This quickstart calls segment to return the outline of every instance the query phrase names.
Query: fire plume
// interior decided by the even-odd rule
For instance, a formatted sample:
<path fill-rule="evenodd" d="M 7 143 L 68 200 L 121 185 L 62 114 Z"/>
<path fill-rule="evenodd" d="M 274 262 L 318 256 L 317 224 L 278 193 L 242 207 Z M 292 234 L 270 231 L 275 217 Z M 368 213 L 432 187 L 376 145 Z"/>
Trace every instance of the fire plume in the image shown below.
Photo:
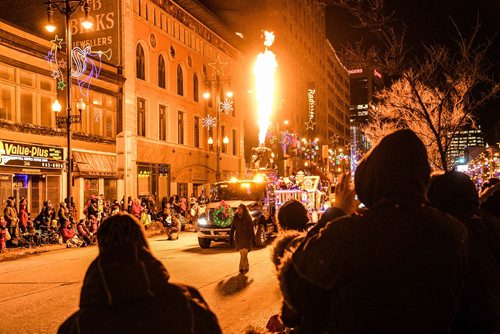
<path fill-rule="evenodd" d="M 265 140 L 266 134 L 270 124 L 270 118 L 272 113 L 275 87 L 275 74 L 277 66 L 277 62 L 275 54 L 269 50 L 274 41 L 274 33 L 272 32 L 264 31 L 265 41 L 265 51 L 259 54 L 254 67 L 255 83 L 255 88 L 257 103 L 258 115 L 259 137 L 259 144 L 262 145 Z"/>

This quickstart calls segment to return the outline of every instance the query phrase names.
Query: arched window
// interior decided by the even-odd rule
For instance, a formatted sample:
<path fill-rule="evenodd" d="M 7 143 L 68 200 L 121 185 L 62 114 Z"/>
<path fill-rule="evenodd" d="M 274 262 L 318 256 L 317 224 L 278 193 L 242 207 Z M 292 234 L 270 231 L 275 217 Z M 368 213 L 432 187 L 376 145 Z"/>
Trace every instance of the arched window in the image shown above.
<path fill-rule="evenodd" d="M 165 61 L 162 55 L 160 55 L 158 59 L 158 86 L 161 88 L 166 88 L 166 79 L 165 72 L 166 70 Z"/>
<path fill-rule="evenodd" d="M 181 96 L 184 96 L 183 89 L 183 71 L 180 65 L 178 65 L 177 68 L 177 94 Z"/>
<path fill-rule="evenodd" d="M 136 50 L 136 77 L 139 79 L 145 80 L 145 56 L 144 51 L 141 45 L 139 44 L 138 43 Z"/>
<path fill-rule="evenodd" d="M 198 77 L 196 73 L 193 76 L 193 95 L 194 101 L 199 102 L 199 90 Z"/>

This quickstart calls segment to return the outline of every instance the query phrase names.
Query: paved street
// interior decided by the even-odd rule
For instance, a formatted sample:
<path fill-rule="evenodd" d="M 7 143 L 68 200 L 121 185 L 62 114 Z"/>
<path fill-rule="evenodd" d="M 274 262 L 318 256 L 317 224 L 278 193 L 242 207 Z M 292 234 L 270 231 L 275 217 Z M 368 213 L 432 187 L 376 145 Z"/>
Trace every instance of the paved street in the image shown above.
<path fill-rule="evenodd" d="M 152 238 L 150 242 L 154 253 L 166 266 L 171 276 L 171 281 L 187 283 L 199 289 L 212 309 L 218 317 L 224 333 L 238 333 L 247 325 L 264 326 L 271 315 L 278 311 L 281 298 L 276 277 L 270 259 L 270 247 L 255 250 L 249 254 L 250 270 L 246 277 L 238 274 L 238 253 L 223 244 L 216 244 L 210 248 L 202 250 L 198 246 L 195 232 L 184 232 L 178 241 L 167 241 L 164 236 Z M 79 294 L 86 269 L 97 253 L 97 247 L 77 249 L 67 249 L 0 263 L 0 309 L 3 310 L 0 323 L 0 333 L 56 333 L 59 324 L 78 308 Z"/>

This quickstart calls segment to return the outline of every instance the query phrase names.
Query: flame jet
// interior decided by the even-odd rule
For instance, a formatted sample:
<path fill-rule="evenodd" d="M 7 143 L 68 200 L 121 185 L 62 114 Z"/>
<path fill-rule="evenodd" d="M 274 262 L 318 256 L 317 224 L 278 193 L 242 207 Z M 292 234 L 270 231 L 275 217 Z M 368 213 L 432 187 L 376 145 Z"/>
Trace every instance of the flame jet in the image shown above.
<path fill-rule="evenodd" d="M 259 145 L 263 146 L 270 123 L 270 118 L 272 113 L 275 87 L 275 74 L 277 66 L 278 66 L 275 54 L 269 50 L 275 39 L 274 32 L 264 31 L 265 43 L 264 41 L 265 51 L 259 54 L 258 55 L 254 68 L 255 82 L 255 89 L 257 102 L 259 134 Z"/>

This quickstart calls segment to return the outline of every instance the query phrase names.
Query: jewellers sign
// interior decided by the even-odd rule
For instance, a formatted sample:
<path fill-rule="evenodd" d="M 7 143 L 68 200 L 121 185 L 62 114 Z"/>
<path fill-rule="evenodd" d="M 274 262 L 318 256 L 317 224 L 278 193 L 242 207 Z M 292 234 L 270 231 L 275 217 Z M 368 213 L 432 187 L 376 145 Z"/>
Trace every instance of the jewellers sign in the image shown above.
<path fill-rule="evenodd" d="M 60 169 L 64 168 L 63 152 L 63 148 L 13 142 L 4 140 L 0 140 L 0 166 L 9 166 L 35 168 Z"/>
<path fill-rule="evenodd" d="M 120 64 L 119 49 L 119 31 L 120 27 L 119 22 L 120 15 L 119 10 L 119 0 L 89 0 L 89 18 L 93 23 L 93 27 L 89 30 L 82 28 L 81 21 L 85 18 L 83 6 L 81 6 L 75 14 L 71 16 L 69 27 L 71 31 L 73 40 L 73 48 L 78 47 L 84 50 L 88 44 L 93 53 L 101 52 L 106 55 L 110 59 L 103 58 L 103 60 L 117 66 Z"/>

